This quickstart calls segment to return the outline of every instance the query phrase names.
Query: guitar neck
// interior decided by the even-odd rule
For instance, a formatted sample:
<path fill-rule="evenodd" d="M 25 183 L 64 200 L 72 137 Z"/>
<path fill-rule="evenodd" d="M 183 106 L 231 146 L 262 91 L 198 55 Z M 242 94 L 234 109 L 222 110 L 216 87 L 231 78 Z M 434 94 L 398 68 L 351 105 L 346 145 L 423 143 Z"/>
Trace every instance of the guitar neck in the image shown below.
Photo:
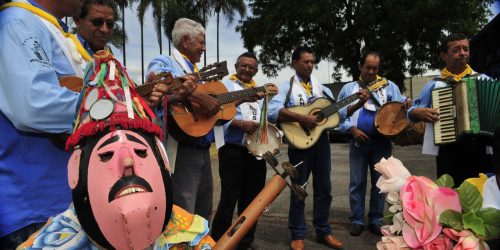
<path fill-rule="evenodd" d="M 321 111 L 325 118 L 335 113 L 340 109 L 348 105 L 359 98 L 357 94 L 353 94 L 337 102 L 322 109 Z M 384 78 L 381 80 L 377 80 L 371 83 L 366 87 L 364 89 L 368 90 L 370 92 L 385 86 L 388 85 L 388 81 Z"/>
<path fill-rule="evenodd" d="M 324 108 L 323 108 L 321 112 L 323 113 L 324 117 L 327 117 L 337 112 L 338 112 L 338 110 L 348 105 L 359 98 L 357 94 L 353 94 L 335 103 Z"/>
<path fill-rule="evenodd" d="M 225 104 L 229 103 L 246 98 L 253 96 L 258 92 L 262 92 L 266 93 L 266 90 L 264 86 L 260 87 L 258 87 L 242 90 L 235 91 L 217 95 L 218 100 L 221 104 Z"/>

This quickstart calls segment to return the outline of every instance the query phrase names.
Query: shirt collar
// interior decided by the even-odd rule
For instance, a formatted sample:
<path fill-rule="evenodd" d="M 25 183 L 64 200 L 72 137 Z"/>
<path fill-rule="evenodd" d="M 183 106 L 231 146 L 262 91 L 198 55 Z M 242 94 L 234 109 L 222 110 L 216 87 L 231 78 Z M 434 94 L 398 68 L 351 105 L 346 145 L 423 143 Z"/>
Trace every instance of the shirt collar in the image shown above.
<path fill-rule="evenodd" d="M 89 55 L 93 56 L 94 53 L 93 52 L 90 47 L 90 44 L 82 37 L 77 33 L 76 36 L 82 45 L 89 54 Z"/>
<path fill-rule="evenodd" d="M 45 8 L 37 2 L 34 0 L 28 0 L 32 5 L 38 8 L 39 8 L 55 17 L 56 19 L 59 23 L 62 29 L 66 32 L 68 32 L 69 28 L 67 24 L 65 23 L 60 19 L 55 16 L 51 13 Z"/>

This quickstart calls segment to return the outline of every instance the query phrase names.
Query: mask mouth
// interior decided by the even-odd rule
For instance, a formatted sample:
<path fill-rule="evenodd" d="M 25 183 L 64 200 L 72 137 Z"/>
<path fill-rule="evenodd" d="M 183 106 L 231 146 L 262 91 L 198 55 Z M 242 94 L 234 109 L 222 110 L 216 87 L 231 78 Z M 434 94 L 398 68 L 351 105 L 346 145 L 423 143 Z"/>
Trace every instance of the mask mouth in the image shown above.
<path fill-rule="evenodd" d="M 111 202 L 116 199 L 129 195 L 146 192 L 151 192 L 153 191 L 150 185 L 142 178 L 138 176 L 133 175 L 131 176 L 127 176 L 120 179 L 114 184 L 108 196 L 108 202 Z"/>

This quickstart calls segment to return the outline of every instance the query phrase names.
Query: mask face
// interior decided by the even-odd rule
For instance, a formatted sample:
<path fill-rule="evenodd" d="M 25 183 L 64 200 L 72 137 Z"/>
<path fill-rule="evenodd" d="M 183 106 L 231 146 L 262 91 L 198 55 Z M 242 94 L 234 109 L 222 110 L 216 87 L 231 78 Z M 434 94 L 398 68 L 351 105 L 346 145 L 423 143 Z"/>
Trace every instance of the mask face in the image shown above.
<path fill-rule="evenodd" d="M 77 214 L 82 226 L 92 239 L 104 247 L 108 244 L 117 249 L 142 249 L 151 245 L 162 232 L 170 216 L 172 202 L 170 177 L 166 167 L 168 163 L 163 158 L 155 140 L 148 140 L 140 134 L 127 130 L 118 130 L 106 134 L 98 140 L 96 144 L 87 150 L 88 158 L 82 156 L 82 166 L 79 170 L 78 184 L 73 193 L 73 197 Z M 81 220 L 92 216 L 90 221 L 96 223 L 85 223 Z M 70 160 L 69 170 L 75 169 Z M 99 233 L 88 233 L 97 229 Z M 84 166 L 88 159 L 88 167 Z"/>

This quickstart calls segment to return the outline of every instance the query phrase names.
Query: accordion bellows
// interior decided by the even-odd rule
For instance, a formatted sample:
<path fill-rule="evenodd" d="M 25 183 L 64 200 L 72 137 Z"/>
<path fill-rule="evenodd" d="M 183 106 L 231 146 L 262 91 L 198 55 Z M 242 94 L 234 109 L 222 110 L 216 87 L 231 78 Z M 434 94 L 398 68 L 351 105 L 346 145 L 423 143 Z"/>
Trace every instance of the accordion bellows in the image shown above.
<path fill-rule="evenodd" d="M 440 120 L 434 124 L 434 140 L 436 145 L 451 143 L 465 136 L 481 136 L 492 137 L 495 130 L 500 124 L 500 81 L 484 78 L 468 77 L 470 78 L 464 78 L 458 83 L 451 86 L 436 89 L 432 91 L 432 106 L 440 110 Z"/>

